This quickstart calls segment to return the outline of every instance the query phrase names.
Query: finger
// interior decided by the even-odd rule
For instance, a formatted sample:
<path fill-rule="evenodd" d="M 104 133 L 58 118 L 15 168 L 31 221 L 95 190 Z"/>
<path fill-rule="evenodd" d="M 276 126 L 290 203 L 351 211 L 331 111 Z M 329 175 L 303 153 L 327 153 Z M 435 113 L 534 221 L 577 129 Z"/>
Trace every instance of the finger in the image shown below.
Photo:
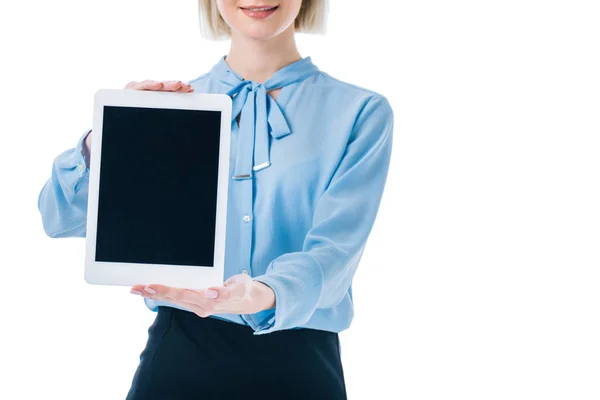
<path fill-rule="evenodd" d="M 140 295 L 147 298 L 152 298 L 154 297 L 156 293 L 147 290 L 148 285 L 143 285 L 139 284 L 132 286 L 132 287 L 130 291 L 131 293 L 136 295 Z"/>
<path fill-rule="evenodd" d="M 125 89 L 139 90 L 168 91 L 179 92 L 183 93 L 192 92 L 195 91 L 189 83 L 184 83 L 180 81 L 163 81 L 165 82 L 150 80 L 146 80 L 141 82 L 132 81 L 126 85 Z"/>
<path fill-rule="evenodd" d="M 210 305 L 206 305 L 207 301 L 203 292 L 190 289 L 179 288 L 156 284 L 152 284 L 150 285 L 136 285 L 132 287 L 131 292 L 133 294 L 139 295 L 154 300 L 184 303 L 189 305 L 193 305 L 201 307 L 204 309 L 211 309 Z"/>
<path fill-rule="evenodd" d="M 170 287 L 162 285 L 157 285 L 154 284 L 150 285 L 134 285 L 131 289 L 131 293 L 143 296 L 144 298 L 148 298 L 154 300 L 164 301 L 187 309 L 204 318 L 213 314 L 215 309 L 213 302 L 204 306 L 202 304 L 192 303 L 180 300 L 177 297 L 180 290 L 184 292 L 188 291 L 195 292 L 193 290 Z"/>
<path fill-rule="evenodd" d="M 221 287 L 213 286 L 205 290 L 204 294 L 206 298 L 218 303 L 224 302 L 230 300 L 232 292 L 230 288 L 226 288 L 222 286 Z"/>
<path fill-rule="evenodd" d="M 148 298 L 178 301 L 184 301 L 192 303 L 202 302 L 204 299 L 203 292 L 190 289 L 186 289 L 157 284 L 145 285 L 140 284 L 132 286 L 131 291 L 134 294 L 138 294 Z"/>
<path fill-rule="evenodd" d="M 158 298 L 170 300 L 186 302 L 187 303 L 196 304 L 205 308 L 206 299 L 203 291 L 181 288 L 177 288 L 168 286 L 152 284 L 145 287 L 144 291 L 150 294 L 151 298 Z"/>
<path fill-rule="evenodd" d="M 180 301 L 183 296 L 184 289 L 180 288 L 163 285 L 153 284 L 151 285 L 146 285 L 143 289 L 144 294 L 153 299 L 165 299 L 171 301 Z"/>
<path fill-rule="evenodd" d="M 131 89 L 136 90 L 159 90 L 163 87 L 163 83 L 159 81 L 149 80 L 145 80 L 141 82 L 136 82 L 131 85 Z"/>
<path fill-rule="evenodd" d="M 180 81 L 164 81 L 163 84 L 163 89 L 162 87 L 161 91 L 176 91 L 180 89 L 183 85 L 184 84 Z"/>
<path fill-rule="evenodd" d="M 135 295 L 143 295 L 144 291 L 144 285 L 136 285 L 132 287 L 131 286 L 130 293 L 131 293 Z"/>
<path fill-rule="evenodd" d="M 184 84 L 177 90 L 174 92 L 181 93 L 186 93 L 193 92 L 194 90 L 191 85 L 187 84 Z"/>
<path fill-rule="evenodd" d="M 131 287 L 131 290 L 135 290 L 141 292 L 143 292 L 143 290 L 145 286 L 146 285 L 141 285 L 137 284 L 139 285 L 135 285 Z"/>
<path fill-rule="evenodd" d="M 191 84 L 182 82 L 180 81 L 167 81 L 163 83 L 165 85 L 163 90 L 171 91 L 175 92 L 186 93 L 190 91 L 193 91 Z"/>

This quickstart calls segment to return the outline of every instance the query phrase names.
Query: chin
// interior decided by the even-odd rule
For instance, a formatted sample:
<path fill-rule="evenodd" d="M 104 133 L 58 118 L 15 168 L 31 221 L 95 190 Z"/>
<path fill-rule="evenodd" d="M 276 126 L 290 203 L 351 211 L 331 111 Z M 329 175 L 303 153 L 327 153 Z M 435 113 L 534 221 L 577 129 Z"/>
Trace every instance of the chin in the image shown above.
<path fill-rule="evenodd" d="M 256 40 L 268 40 L 278 35 L 282 31 L 278 29 L 270 29 L 267 27 L 251 27 L 238 31 L 246 37 Z"/>
<path fill-rule="evenodd" d="M 286 30 L 286 26 L 281 21 L 274 20 L 270 21 L 236 21 L 237 23 L 230 25 L 240 34 L 248 38 L 259 40 L 268 40 L 278 35 Z"/>

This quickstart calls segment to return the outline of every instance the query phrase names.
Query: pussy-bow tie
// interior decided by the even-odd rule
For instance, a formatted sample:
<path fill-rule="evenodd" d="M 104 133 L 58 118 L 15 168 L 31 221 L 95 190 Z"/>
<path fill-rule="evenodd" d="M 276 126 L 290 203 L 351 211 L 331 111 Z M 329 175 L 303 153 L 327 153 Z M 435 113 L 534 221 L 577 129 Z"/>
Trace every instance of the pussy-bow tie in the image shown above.
<path fill-rule="evenodd" d="M 277 103 L 267 92 L 305 79 L 309 76 L 319 71 L 309 57 L 303 58 L 280 69 L 270 78 L 262 84 L 249 80 L 245 80 L 229 68 L 224 56 L 211 72 L 222 84 L 231 87 L 226 94 L 232 97 L 232 124 L 236 120 L 237 116 L 241 114 L 235 169 L 233 179 L 240 180 L 253 178 L 252 171 L 258 171 L 270 166 L 269 149 L 269 134 L 276 140 L 291 134 L 290 128 L 282 111 Z"/>

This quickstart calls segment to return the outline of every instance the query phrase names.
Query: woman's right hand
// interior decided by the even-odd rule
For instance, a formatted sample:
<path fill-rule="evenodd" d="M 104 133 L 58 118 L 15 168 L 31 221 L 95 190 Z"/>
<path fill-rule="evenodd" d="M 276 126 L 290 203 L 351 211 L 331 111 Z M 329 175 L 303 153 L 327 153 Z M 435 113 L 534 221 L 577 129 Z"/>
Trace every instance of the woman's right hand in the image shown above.
<path fill-rule="evenodd" d="M 140 82 L 134 81 L 127 84 L 124 89 L 129 90 L 142 90 L 159 91 L 183 93 L 192 93 L 195 91 L 189 83 L 184 83 L 181 81 L 163 81 L 145 80 Z M 91 130 L 85 139 L 82 151 L 86 161 L 87 167 L 89 168 L 91 157 Z"/>
<path fill-rule="evenodd" d="M 126 85 L 125 89 L 136 90 L 166 91 L 185 93 L 193 92 L 194 91 L 190 84 L 179 81 L 161 81 L 145 80 L 141 82 L 133 81 Z"/>

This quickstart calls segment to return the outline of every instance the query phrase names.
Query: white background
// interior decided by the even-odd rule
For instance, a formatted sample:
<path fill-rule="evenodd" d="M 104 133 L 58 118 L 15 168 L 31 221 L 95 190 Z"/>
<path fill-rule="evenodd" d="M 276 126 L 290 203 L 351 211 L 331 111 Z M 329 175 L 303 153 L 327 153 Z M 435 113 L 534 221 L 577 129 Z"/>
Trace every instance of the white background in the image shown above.
<path fill-rule="evenodd" d="M 333 0 L 326 37 L 298 36 L 301 53 L 334 77 L 380 92 L 389 98 L 397 117 L 392 165 L 379 216 L 354 282 L 356 316 L 352 327 L 341 335 L 344 367 L 350 399 L 578 399 L 600 399 L 600 188 L 600 42 L 600 2 L 579 0 L 429 0 L 383 1 Z M 36 197 L 50 175 L 53 158 L 74 145 L 81 134 L 92 125 L 93 93 L 100 88 L 123 88 L 130 80 L 190 80 L 206 72 L 228 49 L 227 42 L 208 42 L 200 39 L 195 1 L 119 0 L 34 0 L 25 2 L 3 1 L 0 6 L 0 113 L 0 247 L 2 311 L 0 315 L 0 399 L 124 399 L 155 315 L 124 287 L 93 287 L 83 281 L 84 239 L 50 239 L 43 234 Z"/>

